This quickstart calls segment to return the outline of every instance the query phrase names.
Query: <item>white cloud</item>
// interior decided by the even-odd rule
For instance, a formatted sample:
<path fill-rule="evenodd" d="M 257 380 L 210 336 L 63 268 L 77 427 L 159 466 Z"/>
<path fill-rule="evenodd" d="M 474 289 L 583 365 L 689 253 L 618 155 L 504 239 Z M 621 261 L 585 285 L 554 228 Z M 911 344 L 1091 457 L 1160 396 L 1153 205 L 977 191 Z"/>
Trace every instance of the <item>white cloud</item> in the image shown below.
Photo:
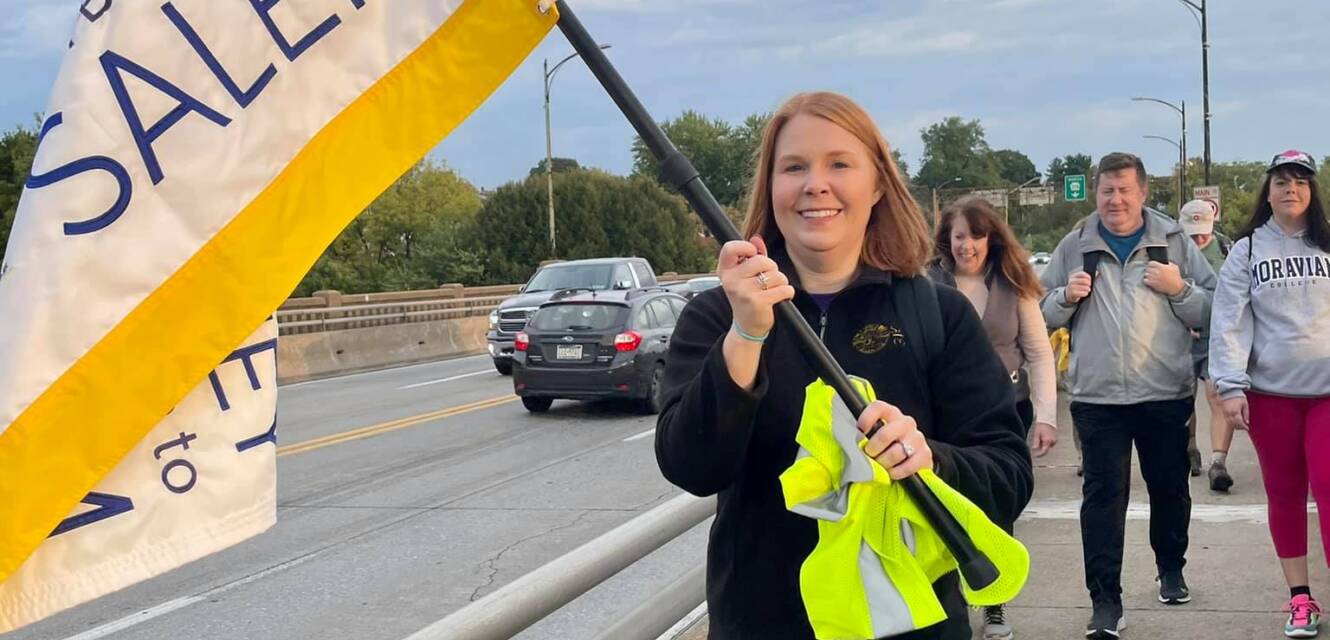
<path fill-rule="evenodd" d="M 7 12 L 12 16 L 18 16 L 16 20 L 0 23 L 0 59 L 31 58 L 49 56 L 67 48 L 76 10 L 72 3 L 59 0 L 17 0 L 18 7 L 10 7 Z"/>
<path fill-rule="evenodd" d="M 574 11 L 628 13 L 671 13 L 680 12 L 690 7 L 713 8 L 717 6 L 757 4 L 758 0 L 577 0 L 571 4 Z"/>
<path fill-rule="evenodd" d="M 1001 0 L 990 5 L 992 8 L 1002 10 L 1015 10 L 1026 9 L 1032 7 L 1051 4 L 1053 0 Z"/>

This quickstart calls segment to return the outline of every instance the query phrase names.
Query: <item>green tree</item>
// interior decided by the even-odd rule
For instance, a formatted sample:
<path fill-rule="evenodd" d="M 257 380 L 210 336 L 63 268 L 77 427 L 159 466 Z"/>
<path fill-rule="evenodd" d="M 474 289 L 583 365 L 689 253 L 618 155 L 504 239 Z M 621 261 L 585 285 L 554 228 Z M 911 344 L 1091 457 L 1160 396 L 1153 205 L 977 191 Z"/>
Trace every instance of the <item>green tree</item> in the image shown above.
<path fill-rule="evenodd" d="M 904 181 L 909 182 L 910 180 L 909 169 L 908 164 L 899 150 L 893 148 L 891 152 L 898 169 L 899 174 Z"/>
<path fill-rule="evenodd" d="M 555 174 L 556 232 L 559 259 L 572 259 L 633 255 L 647 258 L 657 271 L 695 272 L 709 269 L 716 253 L 715 243 L 700 236 L 683 199 L 670 193 L 648 176 L 619 177 L 596 169 Z M 472 243 L 483 256 L 484 271 L 483 280 L 488 283 L 508 283 L 526 281 L 542 260 L 550 259 L 546 194 L 544 180 L 530 178 L 501 186 L 487 198 L 473 228 Z"/>
<path fill-rule="evenodd" d="M 1019 151 L 1008 149 L 1000 149 L 992 152 L 993 161 L 997 164 L 999 176 L 1006 182 L 1014 186 L 1022 184 L 1032 179 L 1039 177 L 1039 173 L 1034 164 L 1029 157 Z"/>
<path fill-rule="evenodd" d="M 662 123 L 661 128 L 698 171 L 706 185 L 721 205 L 740 207 L 746 196 L 754 157 L 767 122 L 771 119 L 769 114 L 752 114 L 739 125 L 733 125 L 719 118 L 713 119 L 695 111 L 687 110 L 677 118 Z M 651 176 L 664 185 L 657 162 L 643 141 L 638 136 L 631 145 L 634 159 L 633 175 Z"/>
<path fill-rule="evenodd" d="M 0 264 L 3 260 L 10 232 L 14 221 L 17 207 L 24 183 L 30 174 L 37 143 L 37 135 L 35 130 L 19 126 L 0 135 Z"/>
<path fill-rule="evenodd" d="M 558 157 L 553 157 L 553 163 L 552 173 L 559 173 L 579 170 L 583 167 L 574 159 Z M 546 159 L 542 158 L 530 171 L 528 175 L 533 176 L 545 175 Z"/>
<path fill-rule="evenodd" d="M 958 117 L 949 117 L 920 131 L 924 147 L 921 165 L 915 180 L 922 185 L 934 185 L 948 183 L 957 178 L 961 179 L 949 186 L 980 188 L 1000 185 L 1002 181 L 997 163 L 985 139 L 984 129 L 978 120 L 966 121 Z"/>
<path fill-rule="evenodd" d="M 1045 184 L 1060 192 L 1063 187 L 1065 177 L 1069 175 L 1085 175 L 1088 181 L 1091 177 L 1092 159 L 1088 154 L 1071 154 L 1055 158 L 1051 161 L 1045 173 Z"/>
<path fill-rule="evenodd" d="M 445 282 L 473 282 L 481 278 L 483 262 L 466 237 L 482 202 L 476 189 L 451 170 L 427 160 L 412 168 L 375 200 L 336 238 L 299 285 L 296 295 L 306 295 L 320 289 L 336 289 L 347 293 L 403 290 L 433 287 Z"/>

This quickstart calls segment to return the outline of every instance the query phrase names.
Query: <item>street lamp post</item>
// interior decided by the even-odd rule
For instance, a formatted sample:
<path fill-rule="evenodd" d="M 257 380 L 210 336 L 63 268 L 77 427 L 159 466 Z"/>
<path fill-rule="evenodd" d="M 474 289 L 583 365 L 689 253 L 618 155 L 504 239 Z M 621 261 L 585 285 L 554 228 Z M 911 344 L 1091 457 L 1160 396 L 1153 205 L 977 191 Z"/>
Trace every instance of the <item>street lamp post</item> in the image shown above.
<path fill-rule="evenodd" d="M 1008 203 L 1008 207 L 1004 207 L 1004 222 L 1009 223 L 1009 202 L 1011 195 L 1019 191 L 1034 182 L 1038 181 L 1042 178 L 1042 174 L 1037 173 L 1034 177 L 1007 191 L 1006 196 Z"/>
<path fill-rule="evenodd" d="M 1200 28 L 1202 51 L 1203 105 L 1204 117 L 1204 159 L 1205 185 L 1211 184 L 1211 115 L 1209 95 L 1208 72 L 1208 54 L 1209 50 L 1208 33 L 1208 17 L 1206 0 L 1199 0 L 1199 4 L 1192 0 L 1178 0 L 1192 12 Z"/>
<path fill-rule="evenodd" d="M 579 53 L 573 53 L 562 59 L 551 68 L 547 59 L 543 59 L 544 85 L 544 109 L 545 123 L 546 165 L 548 216 L 549 239 L 551 258 L 557 257 L 557 247 L 556 243 L 552 172 L 552 152 L 550 90 L 553 77 L 562 65 L 575 58 L 579 57 Z M 602 44 L 599 49 L 609 49 L 611 44 Z"/>
<path fill-rule="evenodd" d="M 1167 101 L 1155 98 L 1147 97 L 1133 97 L 1132 101 L 1138 101 L 1153 102 L 1167 106 L 1179 113 L 1181 120 L 1181 152 L 1182 162 L 1179 169 L 1180 173 L 1180 183 L 1185 190 L 1186 179 L 1187 137 L 1186 111 L 1185 100 L 1181 101 L 1181 106 L 1179 106 Z M 1209 184 L 1208 161 L 1207 162 L 1206 184 Z"/>
<path fill-rule="evenodd" d="M 1146 135 L 1142 138 L 1159 140 L 1167 142 L 1178 148 L 1180 159 L 1183 159 L 1183 147 L 1181 143 L 1170 138 L 1160 136 Z M 1184 201 L 1183 186 L 1182 178 L 1180 172 L 1178 194 L 1178 213 L 1180 214 Z"/>
<path fill-rule="evenodd" d="M 936 229 L 939 221 L 939 208 L 938 189 L 946 185 L 961 181 L 961 177 L 958 176 L 935 185 L 930 186 L 932 198 L 933 228 Z"/>

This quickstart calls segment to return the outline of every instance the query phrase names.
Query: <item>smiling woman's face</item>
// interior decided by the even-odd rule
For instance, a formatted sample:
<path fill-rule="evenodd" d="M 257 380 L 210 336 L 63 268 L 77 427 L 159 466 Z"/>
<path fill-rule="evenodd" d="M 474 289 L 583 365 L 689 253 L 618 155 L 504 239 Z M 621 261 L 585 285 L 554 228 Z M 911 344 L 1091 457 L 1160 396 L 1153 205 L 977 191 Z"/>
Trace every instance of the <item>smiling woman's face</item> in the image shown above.
<path fill-rule="evenodd" d="M 1270 178 L 1270 187 L 1268 200 L 1274 212 L 1290 219 L 1296 219 L 1306 214 L 1311 202 L 1311 193 L 1310 178 L 1300 175 L 1277 173 Z"/>
<path fill-rule="evenodd" d="M 988 257 L 988 235 L 974 235 L 965 215 L 956 214 L 953 221 L 950 238 L 951 248 L 956 273 L 966 275 L 976 275 L 982 272 Z"/>
<path fill-rule="evenodd" d="M 792 118 L 781 130 L 776 139 L 771 186 L 771 200 L 777 226 L 791 250 L 813 252 L 837 252 L 852 251 L 856 256 L 861 251 L 872 208 L 882 197 L 877 168 L 867 147 L 848 131 L 829 121 L 815 116 L 800 114 Z"/>

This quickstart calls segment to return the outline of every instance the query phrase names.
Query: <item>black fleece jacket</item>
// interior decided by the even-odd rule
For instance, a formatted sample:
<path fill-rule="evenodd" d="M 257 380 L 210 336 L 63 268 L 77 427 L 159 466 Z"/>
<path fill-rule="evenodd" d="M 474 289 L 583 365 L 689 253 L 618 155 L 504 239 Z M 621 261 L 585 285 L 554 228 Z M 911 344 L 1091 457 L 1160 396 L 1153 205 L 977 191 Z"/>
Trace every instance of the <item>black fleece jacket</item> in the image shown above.
<path fill-rule="evenodd" d="M 720 494 L 708 549 L 707 595 L 711 639 L 812 639 L 813 635 L 798 588 L 800 567 L 817 542 L 815 520 L 786 511 L 778 476 L 794 462 L 805 388 L 816 377 L 789 329 L 777 323 L 763 347 L 755 388 L 750 392 L 737 386 L 728 373 L 721 346 L 733 313 L 721 287 L 703 293 L 687 305 L 673 333 L 663 387 L 664 402 L 655 439 L 658 463 L 666 479 L 696 496 Z M 832 301 L 825 315 L 801 288 L 787 257 L 776 246 L 770 254 L 796 287 L 795 304 L 847 372 L 871 381 L 877 396 L 915 419 L 933 451 L 940 477 L 984 510 L 995 521 L 1013 521 L 1032 494 L 1032 468 L 1008 377 L 969 302 L 954 288 L 937 286 L 946 347 L 922 370 L 906 343 L 854 339 L 867 325 L 886 325 L 889 332 L 904 326 L 891 298 L 892 275 L 866 266 L 856 280 Z M 954 571 L 934 584 L 950 619 L 904 638 L 970 638 L 970 628 Z"/>

